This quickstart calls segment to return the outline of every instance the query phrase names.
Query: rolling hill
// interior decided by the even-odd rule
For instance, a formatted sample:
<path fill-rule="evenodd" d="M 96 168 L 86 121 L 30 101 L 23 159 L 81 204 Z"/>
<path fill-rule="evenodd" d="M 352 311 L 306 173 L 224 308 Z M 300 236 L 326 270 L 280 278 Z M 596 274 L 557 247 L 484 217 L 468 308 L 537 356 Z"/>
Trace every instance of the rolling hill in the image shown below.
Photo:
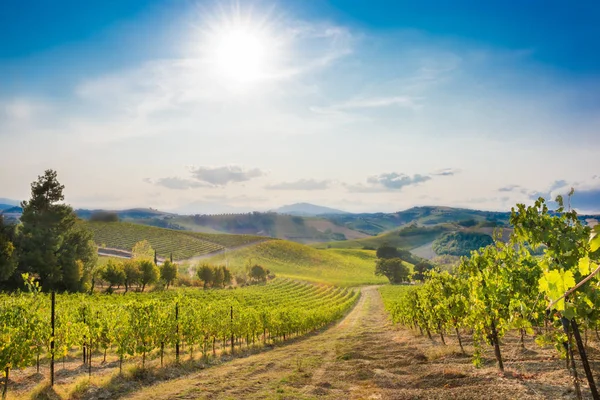
<path fill-rule="evenodd" d="M 327 215 L 346 214 L 350 213 L 336 209 L 316 205 L 308 203 L 295 203 L 295 204 L 283 206 L 272 211 L 282 214 L 286 214 L 300 216 L 312 216 Z"/>
<path fill-rule="evenodd" d="M 175 260 L 187 259 L 233 247 L 244 245 L 265 240 L 265 237 L 248 235 L 211 234 L 174 230 L 124 222 L 100 222 L 82 221 L 93 233 L 94 239 L 98 246 L 130 251 L 136 242 L 147 239 L 160 257 L 169 257 L 171 253 Z"/>
<path fill-rule="evenodd" d="M 374 275 L 375 262 L 376 258 L 374 251 L 352 249 L 336 249 L 320 250 L 297 243 L 286 241 L 267 241 L 255 245 L 217 255 L 204 260 L 207 264 L 227 265 L 234 270 L 243 270 L 249 264 L 259 264 L 278 275 L 292 278 L 345 286 L 386 283 L 388 278 Z"/>

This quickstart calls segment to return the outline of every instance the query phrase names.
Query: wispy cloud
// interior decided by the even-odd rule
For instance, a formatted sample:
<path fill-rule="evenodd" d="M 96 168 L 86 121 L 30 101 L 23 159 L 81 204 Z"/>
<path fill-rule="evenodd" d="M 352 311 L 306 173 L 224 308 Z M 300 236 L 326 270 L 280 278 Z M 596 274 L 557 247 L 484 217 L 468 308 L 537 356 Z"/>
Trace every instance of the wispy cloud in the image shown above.
<path fill-rule="evenodd" d="M 407 96 L 394 96 L 390 97 L 381 97 L 361 98 L 351 99 L 347 101 L 324 107 L 320 107 L 314 106 L 310 108 L 313 112 L 325 114 L 339 112 L 347 110 L 368 109 L 388 107 L 394 106 L 407 108 L 411 109 L 415 109 L 419 108 L 418 99 Z"/>
<path fill-rule="evenodd" d="M 384 173 L 368 177 L 365 184 L 344 184 L 344 185 L 348 191 L 358 193 L 373 193 L 395 191 L 399 191 L 406 187 L 419 185 L 420 184 L 431 180 L 436 177 L 443 177 L 452 176 L 461 171 L 453 168 L 446 168 L 429 174 L 418 174 L 410 175 L 396 172 Z"/>
<path fill-rule="evenodd" d="M 438 176 L 452 176 L 457 174 L 461 172 L 460 169 L 452 168 L 445 168 L 431 173 L 431 175 Z"/>
<path fill-rule="evenodd" d="M 188 179 L 177 177 L 167 177 L 154 180 L 148 178 L 144 179 L 145 182 L 170 189 L 181 190 L 185 190 L 198 188 L 205 187 L 212 187 L 212 185 Z"/>
<path fill-rule="evenodd" d="M 324 190 L 330 188 L 331 182 L 327 180 L 322 180 L 322 181 L 311 179 L 302 179 L 297 181 L 291 182 L 283 182 L 269 185 L 265 186 L 265 189 L 272 190 L 298 190 L 307 191 L 320 190 Z"/>
<path fill-rule="evenodd" d="M 265 175 L 265 172 L 257 168 L 247 169 L 234 165 L 229 166 L 209 167 L 190 167 L 190 171 L 193 177 L 199 181 L 208 183 L 213 185 L 222 186 L 228 185 L 228 184 L 248 181 L 254 178 L 260 177 Z"/>

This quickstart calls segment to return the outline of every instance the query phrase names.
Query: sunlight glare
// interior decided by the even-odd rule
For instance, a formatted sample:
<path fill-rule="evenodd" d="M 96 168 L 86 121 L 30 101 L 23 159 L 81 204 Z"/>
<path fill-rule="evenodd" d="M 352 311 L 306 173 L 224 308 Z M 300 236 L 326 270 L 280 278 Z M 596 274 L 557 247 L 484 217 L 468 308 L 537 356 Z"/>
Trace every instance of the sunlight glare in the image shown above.
<path fill-rule="evenodd" d="M 264 75 L 266 66 L 265 64 L 267 53 L 265 40 L 257 33 L 242 27 L 234 27 L 224 32 L 217 38 L 217 42 L 215 48 L 215 65 L 220 72 L 229 78 L 245 82 L 258 80 Z"/>

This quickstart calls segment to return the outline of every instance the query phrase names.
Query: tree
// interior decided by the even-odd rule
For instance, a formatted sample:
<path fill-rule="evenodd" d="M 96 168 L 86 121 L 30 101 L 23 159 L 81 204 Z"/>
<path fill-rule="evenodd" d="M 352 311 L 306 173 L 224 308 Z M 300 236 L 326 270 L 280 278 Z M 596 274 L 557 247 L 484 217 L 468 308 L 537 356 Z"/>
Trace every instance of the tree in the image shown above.
<path fill-rule="evenodd" d="M 126 283 L 126 275 L 123 263 L 113 260 L 109 260 L 104 269 L 102 270 L 100 275 L 102 279 L 108 282 L 109 286 L 108 291 L 110 292 L 113 286 L 118 286 Z"/>
<path fill-rule="evenodd" d="M 262 282 L 266 281 L 267 275 L 267 271 L 261 266 L 259 265 L 255 265 L 251 267 L 249 276 L 252 280 L 257 281 L 262 281 Z"/>
<path fill-rule="evenodd" d="M 64 200 L 63 190 L 64 186 L 57 181 L 57 172 L 48 169 L 43 176 L 39 176 L 37 181 L 31 183 L 31 200 L 22 202 L 23 213 L 21 217 L 22 226 L 19 235 L 18 246 L 20 251 L 19 272 L 38 274 L 43 290 L 63 290 L 76 291 L 85 289 L 84 278 L 89 270 L 95 265 L 97 250 L 92 241 L 92 233 L 81 224 L 77 224 L 77 218 L 72 208 L 68 205 L 58 203 Z"/>
<path fill-rule="evenodd" d="M 424 261 L 422 261 L 414 265 L 413 279 L 415 280 L 422 281 L 425 279 L 425 273 L 433 269 L 432 265 Z"/>
<path fill-rule="evenodd" d="M 17 253 L 13 241 L 14 241 L 15 231 L 14 226 L 4 224 L 3 214 L 0 214 L 0 282 L 5 281 L 12 277 L 17 267 Z"/>
<path fill-rule="evenodd" d="M 143 240 L 138 242 L 133 246 L 132 251 L 132 258 L 136 260 L 147 260 L 154 261 L 155 251 L 147 240 Z"/>
<path fill-rule="evenodd" d="M 206 289 L 208 285 L 212 285 L 214 278 L 214 273 L 213 269 L 210 265 L 204 264 L 197 269 L 197 275 L 199 279 L 203 282 L 203 286 L 205 290 Z"/>
<path fill-rule="evenodd" d="M 403 282 L 408 281 L 410 271 L 400 258 L 394 258 L 388 259 L 382 258 L 377 261 L 376 266 L 375 275 L 384 275 L 389 279 L 390 283 L 395 284 Z"/>
<path fill-rule="evenodd" d="M 139 284 L 141 276 L 141 271 L 138 263 L 134 260 L 130 259 L 131 260 L 126 260 L 123 264 L 125 275 L 125 283 L 124 281 L 126 292 L 131 288 L 133 284 Z"/>
<path fill-rule="evenodd" d="M 376 253 L 377 258 L 382 259 L 388 259 L 397 258 L 398 256 L 398 252 L 397 248 L 389 245 L 390 244 L 384 243 L 377 248 Z"/>
<path fill-rule="evenodd" d="M 233 277 L 231 271 L 225 266 L 221 266 L 220 268 L 222 269 L 223 273 L 223 284 L 226 285 L 230 285 L 232 282 Z"/>
<path fill-rule="evenodd" d="M 213 287 L 217 287 L 219 288 L 223 287 L 224 281 L 224 273 L 221 267 L 215 267 L 213 273 Z"/>
<path fill-rule="evenodd" d="M 178 274 L 178 270 L 177 265 L 173 263 L 169 260 L 165 260 L 165 261 L 160 267 L 160 278 L 165 284 L 167 288 L 174 282 Z"/>
<path fill-rule="evenodd" d="M 142 293 L 147 285 L 152 284 L 158 282 L 160 275 L 159 269 L 151 260 L 147 260 L 143 259 L 144 260 L 139 261 L 139 268 L 141 273 L 140 276 L 140 282 L 142 285 Z"/>

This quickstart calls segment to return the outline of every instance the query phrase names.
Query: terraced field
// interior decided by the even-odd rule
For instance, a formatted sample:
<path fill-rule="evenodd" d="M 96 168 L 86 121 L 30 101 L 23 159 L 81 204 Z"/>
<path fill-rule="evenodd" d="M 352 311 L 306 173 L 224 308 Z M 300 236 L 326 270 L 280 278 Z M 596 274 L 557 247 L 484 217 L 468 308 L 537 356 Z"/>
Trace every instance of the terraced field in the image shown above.
<path fill-rule="evenodd" d="M 121 222 L 84 222 L 93 232 L 95 242 L 101 247 L 115 248 L 130 251 L 136 242 L 147 239 L 160 256 L 167 257 L 172 253 L 174 260 L 180 260 L 211 253 L 229 247 L 234 247 L 264 240 L 266 237 L 247 235 L 207 234 L 194 232 L 173 230 L 137 224 Z"/>

